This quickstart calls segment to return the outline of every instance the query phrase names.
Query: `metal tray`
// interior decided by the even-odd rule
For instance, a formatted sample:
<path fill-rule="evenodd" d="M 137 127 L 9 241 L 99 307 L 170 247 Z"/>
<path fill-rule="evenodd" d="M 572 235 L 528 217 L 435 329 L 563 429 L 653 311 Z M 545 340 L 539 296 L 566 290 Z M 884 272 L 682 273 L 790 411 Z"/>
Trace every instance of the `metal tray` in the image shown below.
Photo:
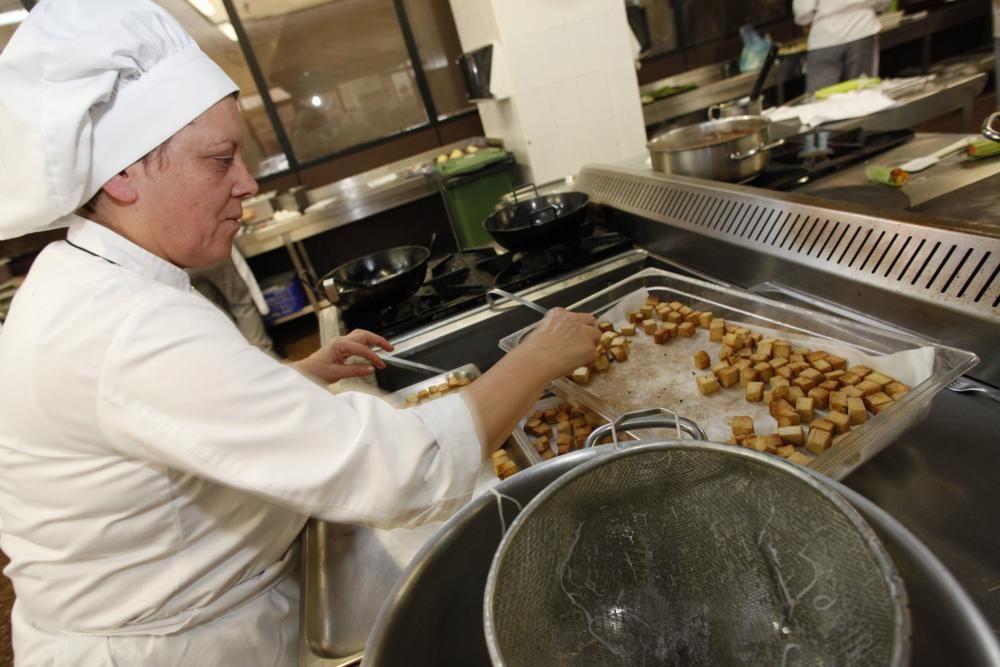
<path fill-rule="evenodd" d="M 466 364 L 445 373 L 438 374 L 420 382 L 405 387 L 385 397 L 388 402 L 396 407 L 408 407 L 407 397 L 432 387 L 447 383 L 449 378 L 454 375 L 463 376 L 472 381 L 481 375 L 480 369 L 474 364 Z"/>
<path fill-rule="evenodd" d="M 951 381 L 979 362 L 974 353 L 945 346 L 898 331 L 888 331 L 778 302 L 734 288 L 721 286 L 657 269 L 646 269 L 571 306 L 571 310 L 594 313 L 598 317 L 637 290 L 644 288 L 668 300 L 683 301 L 694 309 L 712 311 L 716 317 L 743 323 L 747 326 L 781 330 L 789 335 L 823 339 L 875 357 L 924 347 L 933 349 L 933 368 L 929 378 L 917 384 L 888 411 L 851 430 L 838 444 L 813 460 L 811 468 L 834 479 L 842 479 L 897 439 L 901 434 L 921 421 L 929 412 L 933 396 Z M 616 419 L 621 416 L 620 411 L 612 410 L 584 387 L 562 378 L 552 383 L 551 390 L 562 397 L 575 399 L 601 413 Z M 532 329 L 533 325 L 508 336 L 500 341 L 500 348 L 509 351 Z M 657 407 L 678 408 L 674 406 L 634 405 L 631 409 Z"/>

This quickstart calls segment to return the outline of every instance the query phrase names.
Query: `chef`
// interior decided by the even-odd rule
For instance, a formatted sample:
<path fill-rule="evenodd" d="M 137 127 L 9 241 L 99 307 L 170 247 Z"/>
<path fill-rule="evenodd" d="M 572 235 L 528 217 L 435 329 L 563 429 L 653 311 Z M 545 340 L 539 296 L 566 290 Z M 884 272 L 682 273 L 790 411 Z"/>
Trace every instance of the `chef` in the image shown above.
<path fill-rule="evenodd" d="M 809 93 L 840 82 L 866 76 L 877 77 L 879 50 L 877 36 L 882 26 L 877 14 L 889 6 L 890 0 L 794 0 L 793 5 L 794 20 L 796 24 L 809 27 L 806 68 L 806 88 Z"/>
<path fill-rule="evenodd" d="M 44 0 L 34 8 L 0 55 L 0 239 L 65 226 L 68 237 L 43 249 L 19 291 L 0 337 L 0 545 L 11 561 L 6 570 L 17 595 L 11 622 L 18 665 L 295 665 L 298 626 L 295 540 L 309 515 L 340 523 L 390 527 L 412 525 L 447 516 L 469 500 L 477 470 L 551 380 L 590 360 L 599 335 L 591 317 L 554 309 L 522 345 L 463 391 L 408 410 L 397 410 L 375 397 L 351 393 L 334 396 L 322 385 L 357 372 L 344 361 L 358 354 L 381 366 L 368 346 L 392 347 L 369 332 L 353 332 L 290 368 L 249 344 L 227 317 L 191 288 L 185 269 L 212 265 L 229 257 L 244 199 L 258 190 L 240 156 L 242 136 L 234 83 L 202 52 L 172 17 L 148 0 Z"/>

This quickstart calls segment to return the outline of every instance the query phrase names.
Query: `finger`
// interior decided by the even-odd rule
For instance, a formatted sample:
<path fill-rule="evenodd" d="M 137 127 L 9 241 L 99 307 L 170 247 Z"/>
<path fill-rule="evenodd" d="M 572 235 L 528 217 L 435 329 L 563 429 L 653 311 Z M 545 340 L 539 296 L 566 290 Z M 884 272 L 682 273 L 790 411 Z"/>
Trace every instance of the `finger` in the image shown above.
<path fill-rule="evenodd" d="M 359 377 L 372 374 L 375 370 L 371 365 L 365 364 L 349 364 L 347 365 L 340 366 L 338 375 L 342 377 Z"/>
<path fill-rule="evenodd" d="M 348 334 L 345 338 L 369 346 L 374 345 L 386 351 L 392 351 L 395 347 L 385 338 L 367 330 L 361 329 L 355 329 Z"/>
<path fill-rule="evenodd" d="M 378 368 L 385 368 L 386 364 L 369 346 L 363 343 L 347 340 L 342 341 L 340 349 L 347 355 L 355 355 L 365 359 Z"/>

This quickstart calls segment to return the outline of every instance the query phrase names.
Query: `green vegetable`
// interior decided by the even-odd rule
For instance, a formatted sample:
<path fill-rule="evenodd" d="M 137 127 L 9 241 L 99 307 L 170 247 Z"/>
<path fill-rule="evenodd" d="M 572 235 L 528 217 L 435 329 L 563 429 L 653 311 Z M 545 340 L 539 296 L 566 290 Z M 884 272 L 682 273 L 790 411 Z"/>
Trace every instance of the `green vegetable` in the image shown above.
<path fill-rule="evenodd" d="M 866 175 L 871 182 L 896 187 L 902 187 L 905 183 L 908 177 L 908 173 L 900 168 L 894 168 L 882 165 L 870 165 L 866 170 Z"/>
<path fill-rule="evenodd" d="M 1000 143 L 989 140 L 983 139 L 974 142 L 966 147 L 966 152 L 969 157 L 976 158 L 982 158 L 1000 155 Z"/>
<path fill-rule="evenodd" d="M 834 95 L 844 93 L 875 87 L 881 83 L 881 79 L 877 77 L 871 78 L 862 77 L 857 79 L 846 81 L 820 89 L 815 92 L 815 98 L 819 100 L 826 99 Z"/>

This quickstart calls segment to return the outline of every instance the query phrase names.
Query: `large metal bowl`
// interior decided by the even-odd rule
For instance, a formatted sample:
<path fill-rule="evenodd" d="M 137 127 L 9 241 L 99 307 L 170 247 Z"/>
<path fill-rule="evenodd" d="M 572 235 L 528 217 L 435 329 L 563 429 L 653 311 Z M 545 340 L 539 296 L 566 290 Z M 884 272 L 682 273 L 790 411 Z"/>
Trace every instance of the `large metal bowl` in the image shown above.
<path fill-rule="evenodd" d="M 406 665 L 411 667 L 454 665 L 471 667 L 491 665 L 482 624 L 483 597 L 489 570 L 503 533 L 496 496 L 485 494 L 477 498 L 445 524 L 411 562 L 379 614 L 365 649 L 365 664 L 372 666 Z M 917 667 L 951 664 L 970 666 L 1000 665 L 1000 650 L 989 626 L 963 590 L 935 556 L 906 529 L 870 501 L 838 483 L 822 478 L 848 500 L 873 528 L 893 560 L 906 585 L 910 605 L 912 634 L 912 666 Z M 524 505 L 555 479 L 578 464 L 608 452 L 607 446 L 573 452 L 523 471 L 497 486 L 496 490 Z M 506 499 L 503 503 L 505 525 L 510 525 L 517 513 L 516 507 Z"/>
<path fill-rule="evenodd" d="M 765 168 L 770 158 L 770 150 L 783 144 L 783 139 L 771 143 L 769 133 L 770 121 L 760 116 L 735 116 L 701 123 L 672 130 L 652 140 L 647 144 L 654 170 L 668 174 L 676 174 L 720 181 L 738 182 L 750 179 Z"/>

